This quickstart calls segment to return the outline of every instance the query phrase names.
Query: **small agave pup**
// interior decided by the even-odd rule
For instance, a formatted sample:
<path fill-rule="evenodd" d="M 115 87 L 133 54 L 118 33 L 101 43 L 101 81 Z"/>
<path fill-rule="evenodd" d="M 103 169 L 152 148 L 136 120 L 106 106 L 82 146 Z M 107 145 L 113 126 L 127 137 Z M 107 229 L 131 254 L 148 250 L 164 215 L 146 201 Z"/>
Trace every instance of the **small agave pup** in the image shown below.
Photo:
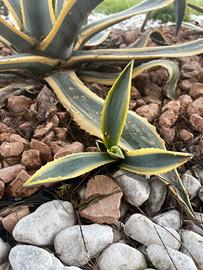
<path fill-rule="evenodd" d="M 117 79 L 109 92 L 104 104 L 102 114 L 102 126 L 103 142 L 99 141 L 97 143 L 101 152 L 89 153 L 90 152 L 68 155 L 53 161 L 45 165 L 32 176 L 25 184 L 25 186 L 30 186 L 56 182 L 77 177 L 103 165 L 113 163 L 123 169 L 135 173 L 149 175 L 158 175 L 174 169 L 191 159 L 191 155 L 186 153 L 173 152 L 161 149 L 147 148 L 131 151 L 119 148 L 119 144 L 127 116 L 130 97 L 133 66 L 133 60 L 126 67 Z"/>

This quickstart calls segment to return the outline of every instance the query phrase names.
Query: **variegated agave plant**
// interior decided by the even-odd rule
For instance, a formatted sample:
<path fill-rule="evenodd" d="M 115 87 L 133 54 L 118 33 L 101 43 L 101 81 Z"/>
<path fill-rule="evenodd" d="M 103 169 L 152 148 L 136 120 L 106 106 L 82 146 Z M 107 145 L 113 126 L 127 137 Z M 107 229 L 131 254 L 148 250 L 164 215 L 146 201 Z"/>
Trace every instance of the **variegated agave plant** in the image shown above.
<path fill-rule="evenodd" d="M 156 47 L 146 47 L 146 41 L 149 35 L 145 34 L 143 38 L 129 48 L 123 49 L 94 49 L 84 50 L 88 46 L 97 45 L 107 36 L 104 30 L 112 25 L 132 17 L 137 14 L 149 12 L 175 2 L 177 13 L 177 29 L 180 25 L 184 14 L 185 0 L 146 0 L 136 6 L 122 12 L 107 17 L 101 20 L 85 25 L 88 14 L 104 0 L 2 0 L 14 18 L 16 24 L 14 27 L 0 16 L 0 29 L 1 39 L 14 49 L 15 54 L 0 59 L 0 71 L 22 69 L 44 78 L 54 91 L 65 108 L 72 113 L 73 117 L 80 126 L 92 135 L 102 138 L 101 125 L 101 113 L 104 101 L 86 87 L 79 78 L 111 85 L 118 74 L 103 74 L 95 72 L 81 72 L 80 68 L 84 62 L 104 62 L 138 60 L 149 60 L 168 57 L 180 57 L 198 54 L 203 52 L 203 46 L 202 39 L 180 45 Z M 165 150 L 165 144 L 156 131 L 145 119 L 129 111 L 121 138 L 117 139 L 115 145 L 127 151 L 134 149 L 152 148 Z M 171 61 L 161 60 L 153 60 L 134 68 L 132 73 L 133 78 L 145 70 L 155 66 L 163 66 L 168 70 L 169 74 L 167 95 L 172 99 L 175 94 L 175 90 L 179 75 L 178 65 Z M 171 172 L 160 176 L 189 214 L 193 215 L 192 209 L 188 196 L 176 171 Z M 90 162 L 93 159 L 98 160 L 98 154 L 90 154 Z M 103 159 L 113 162 L 107 154 L 103 154 Z M 56 170 L 56 176 L 60 175 L 60 171 Z M 87 162 L 80 166 L 87 167 Z M 104 140 L 108 149 L 110 145 Z M 154 170 L 147 173 L 153 174 Z M 88 169 L 94 168 L 89 165 Z M 58 164 L 60 160 L 53 164 Z M 141 154 L 143 150 L 139 150 Z"/>
<path fill-rule="evenodd" d="M 100 152 L 90 152 L 68 155 L 48 163 L 36 172 L 25 184 L 25 186 L 30 186 L 61 181 L 77 177 L 103 165 L 115 163 L 115 165 L 127 171 L 140 174 L 149 175 L 158 175 L 172 170 L 190 160 L 191 155 L 186 153 L 174 152 L 158 148 L 145 148 L 134 150 L 125 149 L 125 143 L 122 148 L 119 146 L 126 120 L 129 121 L 128 110 L 130 100 L 131 84 L 133 69 L 133 61 L 131 61 L 116 80 L 108 94 L 103 106 L 101 121 L 102 125 L 101 132 L 103 137 L 103 141 L 97 141 L 97 145 Z M 147 122 L 141 119 L 143 129 L 146 129 Z M 143 140 L 147 140 L 146 136 Z M 154 137 L 156 134 L 154 130 Z M 158 137 L 161 143 L 163 143 Z"/>

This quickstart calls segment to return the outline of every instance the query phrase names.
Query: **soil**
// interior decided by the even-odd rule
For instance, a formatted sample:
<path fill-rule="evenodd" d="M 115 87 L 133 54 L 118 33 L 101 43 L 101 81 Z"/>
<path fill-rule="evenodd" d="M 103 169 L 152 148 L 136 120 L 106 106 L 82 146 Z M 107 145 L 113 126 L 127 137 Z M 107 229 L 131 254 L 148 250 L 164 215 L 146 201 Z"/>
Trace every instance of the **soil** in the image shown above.
<path fill-rule="evenodd" d="M 10 87 L 14 92 L 10 97 L 5 99 L 0 109 L 0 168 L 6 168 L 23 163 L 24 169 L 27 174 L 32 175 L 40 166 L 53 159 L 58 150 L 69 146 L 74 142 L 78 142 L 84 146 L 85 152 L 89 149 L 95 150 L 95 138 L 80 129 L 61 105 L 46 84 L 42 81 L 23 77 L 19 74 L 10 74 L 6 77 L 0 74 L 0 87 Z M 133 80 L 132 94 L 130 108 L 141 115 L 147 117 L 151 123 L 155 125 L 159 133 L 166 141 L 167 149 L 172 150 L 189 152 L 194 154 L 192 161 L 181 167 L 179 172 L 183 173 L 189 169 L 194 176 L 203 168 L 203 117 L 202 107 L 203 85 L 203 59 L 201 56 L 189 57 L 174 60 L 180 65 L 181 76 L 177 89 L 177 96 L 175 101 L 170 101 L 165 94 L 166 83 L 168 75 L 164 68 L 155 68 L 142 74 Z M 10 188 L 12 181 L 4 186 L 0 203 L 0 219 L 6 216 L 13 206 L 28 205 L 32 211 L 41 204 L 54 198 L 60 198 L 71 201 L 77 209 L 80 203 L 78 192 L 91 176 L 100 173 L 112 175 L 113 168 L 107 167 L 92 172 L 72 182 L 68 181 L 51 186 L 44 186 L 20 197 L 18 192 L 16 196 L 11 196 Z M 141 35 L 138 31 L 133 29 L 131 32 L 113 31 L 108 39 L 101 47 L 122 48 L 127 46 Z M 175 35 L 175 29 L 171 27 L 160 27 L 168 44 L 181 43 L 198 38 L 191 30 L 182 29 L 177 38 Z M 13 156 L 13 153 L 6 155 L 1 146 L 15 142 L 18 147 L 23 146 L 23 150 Z M 96 83 L 87 84 L 88 87 L 104 98 L 110 88 Z M 33 148 L 33 139 L 46 145 L 49 156 L 43 158 L 40 151 Z M 104 71 L 118 71 L 122 68 L 116 65 L 106 66 L 97 65 L 97 69 Z M 11 236 L 0 224 L 0 235 L 6 240 L 14 244 Z M 170 196 L 163 207 L 168 208 L 177 203 Z M 201 212 L 201 205 L 197 199 L 192 202 L 195 211 Z M 37 162 L 35 166 L 27 164 L 22 158 L 26 159 L 27 155 Z M 3 44 L 0 48 L 1 55 L 6 55 L 11 53 Z M 67 190 L 61 187 L 68 183 Z M 150 42 L 150 46 L 156 46 L 155 42 Z M 12 134 L 17 134 L 21 137 L 13 137 Z M 46 100 L 42 94 L 44 90 Z M 194 90 L 194 85 L 199 89 Z M 91 65 L 86 66 L 90 69 Z"/>

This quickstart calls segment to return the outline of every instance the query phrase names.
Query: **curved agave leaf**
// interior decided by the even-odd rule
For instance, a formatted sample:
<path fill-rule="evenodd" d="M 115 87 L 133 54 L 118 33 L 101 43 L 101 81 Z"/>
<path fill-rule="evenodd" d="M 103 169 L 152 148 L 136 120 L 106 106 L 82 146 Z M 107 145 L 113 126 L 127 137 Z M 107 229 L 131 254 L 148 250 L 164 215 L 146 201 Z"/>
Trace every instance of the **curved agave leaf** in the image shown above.
<path fill-rule="evenodd" d="M 55 22 L 55 17 L 53 8 L 52 4 L 52 0 L 20 0 L 21 9 L 23 21 L 23 27 L 25 31 L 33 36 L 39 37 L 47 35 L 51 30 Z"/>
<path fill-rule="evenodd" d="M 137 5 L 133 7 L 118 13 L 106 17 L 102 19 L 92 23 L 84 27 L 83 28 L 78 39 L 78 41 L 75 47 L 76 51 L 77 50 L 81 49 L 86 42 L 88 40 L 93 36 L 99 32 L 113 25 L 122 21 L 130 18 L 138 14 L 145 13 L 149 11 L 150 11 L 162 8 L 172 3 L 173 3 L 174 0 L 146 0 Z"/>
<path fill-rule="evenodd" d="M 6 7 L 10 13 L 13 17 L 16 23 L 20 30 L 21 28 L 22 30 L 22 17 L 20 5 L 20 0 L 3 0 L 3 2 Z"/>
<path fill-rule="evenodd" d="M 183 26 L 187 28 L 195 31 L 202 32 L 203 30 L 203 28 L 194 24 L 187 22 L 183 22 L 182 25 Z"/>
<path fill-rule="evenodd" d="M 176 45 L 157 47 L 138 48 L 132 49 L 134 48 L 128 49 L 130 48 L 122 49 L 106 49 L 83 51 L 77 51 L 73 52 L 73 56 L 68 60 L 64 66 L 71 66 L 80 63 L 84 61 L 86 62 L 91 61 L 129 61 L 133 59 L 138 60 L 150 59 L 168 57 L 174 58 L 181 57 L 192 56 L 197 55 L 203 53 L 203 39 L 201 38 L 194 41 Z"/>
<path fill-rule="evenodd" d="M 110 157 L 107 153 L 95 153 L 91 152 L 91 153 L 85 152 L 87 153 L 79 153 L 70 155 L 60 158 L 48 163 L 44 166 L 39 169 L 24 185 L 25 186 L 42 185 L 40 184 L 51 183 L 71 179 L 82 175 L 86 173 L 103 165 L 115 162 L 115 160 Z"/>
<path fill-rule="evenodd" d="M 167 44 L 167 43 L 164 36 L 161 31 L 152 31 L 150 35 L 151 40 L 156 44 L 160 46 L 167 46 L 170 44 Z"/>
<path fill-rule="evenodd" d="M 151 30 L 147 30 L 149 31 L 146 31 L 146 33 L 144 33 L 141 37 L 137 39 L 127 47 L 130 48 L 139 48 L 146 47 L 150 38 L 151 32 Z"/>
<path fill-rule="evenodd" d="M 113 85 L 108 94 L 104 103 L 102 114 L 102 126 L 103 140 L 108 150 L 114 146 L 118 146 L 125 123 L 127 116 L 129 105 L 130 100 L 131 86 L 133 66 L 133 60 L 126 67 L 116 80 Z"/>
<path fill-rule="evenodd" d="M 0 32 L 2 37 L 6 39 L 9 43 L 11 43 L 16 51 L 21 52 L 29 50 L 34 47 L 36 43 L 35 40 L 19 30 L 17 30 L 14 26 L 9 23 L 4 19 L 0 16 Z"/>
<path fill-rule="evenodd" d="M 55 0 L 54 7 L 55 15 L 57 19 L 59 15 L 65 4 L 67 0 Z"/>
<path fill-rule="evenodd" d="M 101 113 L 104 101 L 95 94 L 93 93 L 81 82 L 73 71 L 68 71 L 66 72 L 57 72 L 46 78 L 46 80 L 52 88 L 62 104 L 72 115 L 74 119 L 81 127 L 89 133 L 102 139 L 101 126 Z M 165 145 L 164 142 L 157 133 L 155 127 L 148 123 L 147 120 L 139 116 L 133 112 L 129 111 L 125 127 L 124 128 L 119 146 L 125 149 L 130 150 L 144 148 L 160 148 L 165 149 Z M 179 176 L 175 170 L 161 176 L 162 181 L 166 183 L 174 194 L 179 202 L 186 210 L 190 216 L 194 216 L 190 201 Z"/>
<path fill-rule="evenodd" d="M 178 66 L 175 62 L 168 60 L 154 60 L 147 63 L 142 64 L 139 66 L 134 68 L 132 77 L 133 79 L 138 76 L 143 72 L 149 69 L 159 66 L 166 68 L 169 74 L 169 78 L 168 78 L 166 87 L 167 91 L 167 95 L 170 99 L 174 99 L 176 95 L 176 92 L 175 92 L 179 78 L 180 78 L 180 71 Z M 120 74 L 116 73 L 104 73 L 89 71 L 82 71 L 78 73 L 80 78 L 88 82 L 95 82 L 106 85 L 112 85 L 115 80 L 118 76 Z"/>
<path fill-rule="evenodd" d="M 203 7 L 199 6 L 189 3 L 188 2 L 188 6 L 193 9 L 201 13 L 203 13 Z"/>
<path fill-rule="evenodd" d="M 52 55 L 52 57 L 57 57 L 66 59 L 70 54 L 72 52 L 73 44 L 80 30 L 88 15 L 99 3 L 104 0 L 68 0 L 62 10 L 53 28 L 44 40 L 40 43 L 39 49 L 45 53 Z"/>
<path fill-rule="evenodd" d="M 186 5 L 186 0 L 175 0 L 174 3 L 175 10 L 176 16 L 176 34 L 177 34 L 180 28 L 183 21 L 185 15 Z"/>
<path fill-rule="evenodd" d="M 157 175 L 162 174 L 175 169 L 181 165 L 182 165 L 190 160 L 192 155 L 184 153 L 168 151 L 167 150 L 150 148 L 144 148 L 146 149 L 141 149 L 133 151 L 126 152 L 125 154 L 125 158 L 122 162 L 120 166 L 121 168 L 131 172 L 147 175 Z"/>
<path fill-rule="evenodd" d="M 103 43 L 108 37 L 110 33 L 110 30 L 104 30 L 100 32 L 94 36 L 85 43 L 85 47 L 92 47 L 97 46 Z"/>
<path fill-rule="evenodd" d="M 59 60 L 41 56 L 31 54 L 27 53 L 23 53 L 25 54 L 20 54 L 8 56 L 6 57 L 0 58 L 0 70 L 3 70 L 26 69 L 36 74 L 40 74 L 44 73 L 49 72 L 59 63 Z"/>

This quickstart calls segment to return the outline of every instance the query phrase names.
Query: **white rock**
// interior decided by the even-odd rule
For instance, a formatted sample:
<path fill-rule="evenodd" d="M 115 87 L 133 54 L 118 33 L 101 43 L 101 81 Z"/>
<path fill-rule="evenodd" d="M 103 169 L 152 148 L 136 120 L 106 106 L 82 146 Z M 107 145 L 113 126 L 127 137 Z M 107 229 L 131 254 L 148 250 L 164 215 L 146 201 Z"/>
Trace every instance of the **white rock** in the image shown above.
<path fill-rule="evenodd" d="M 172 229 L 176 230 L 180 229 L 181 225 L 182 225 L 180 213 L 176 210 L 172 210 L 165 212 L 161 214 L 157 215 L 153 217 L 153 220 L 155 223 L 164 227 L 172 228 Z"/>
<path fill-rule="evenodd" d="M 195 212 L 195 216 L 196 220 L 194 223 L 193 221 L 188 223 L 192 224 L 190 225 L 190 229 L 195 232 L 202 236 L 203 236 L 203 213 L 201 213 Z"/>
<path fill-rule="evenodd" d="M 76 225 L 68 228 L 58 233 L 54 241 L 55 250 L 60 258 L 65 264 L 77 266 L 82 266 L 86 264 L 106 247 L 113 242 L 113 231 L 111 227 L 103 225 L 95 224 L 90 225 L 81 225 L 83 226 Z M 84 243 L 85 240 L 85 245 Z"/>
<path fill-rule="evenodd" d="M 99 265 L 99 270 L 125 270 L 123 269 L 132 270 L 142 270 L 146 268 L 147 267 L 146 260 L 144 256 L 141 252 L 136 249 L 131 247 L 128 245 L 121 243 L 116 243 L 114 244 L 113 244 L 104 251 L 100 257 L 99 260 L 98 267 Z"/>
<path fill-rule="evenodd" d="M 9 256 L 9 260 L 13 270 L 64 270 L 64 267 L 60 260 L 55 257 L 54 255 L 43 249 L 35 246 L 29 245 L 18 245 L 11 249 Z"/>
<path fill-rule="evenodd" d="M 145 179 L 144 177 L 131 173 L 122 170 L 118 170 L 113 176 L 121 188 L 124 194 L 125 199 L 131 204 L 135 206 L 139 206 L 143 204 L 148 198 L 149 197 L 150 189 L 149 185 Z"/>
<path fill-rule="evenodd" d="M 150 193 L 149 198 L 146 203 L 146 210 L 150 215 L 154 215 L 158 213 L 165 200 L 166 196 L 166 185 L 159 180 L 161 179 L 156 178 L 155 177 L 153 181 L 150 185 Z"/>
<path fill-rule="evenodd" d="M 153 245 L 153 244 L 164 245 L 171 247 L 175 249 L 179 249 L 180 245 L 180 240 L 181 242 L 180 236 L 174 229 L 163 227 L 154 223 L 149 219 L 143 215 L 141 214 L 133 214 L 128 220 L 125 224 L 124 228 L 124 232 L 130 237 L 140 243 L 146 246 Z"/>
<path fill-rule="evenodd" d="M 196 196 L 199 191 L 201 187 L 201 185 L 199 181 L 194 177 L 193 176 L 188 174 L 184 174 L 182 177 L 182 181 L 185 188 L 189 195 L 193 197 Z"/>
<path fill-rule="evenodd" d="M 197 269 L 193 260 L 188 256 L 178 251 L 171 248 L 157 245 L 152 245 L 147 248 L 147 253 L 151 262 L 157 269 L 158 270 L 197 270 Z"/>
<path fill-rule="evenodd" d="M 74 212 L 72 204 L 68 202 L 64 201 L 57 200 L 53 200 L 44 204 L 37 208 L 35 212 L 26 216 L 19 221 L 15 227 L 13 231 L 13 235 L 16 241 L 38 245 L 52 245 L 56 234 L 65 228 L 66 228 L 75 224 Z"/>
<path fill-rule="evenodd" d="M 64 266 L 62 270 L 82 270 L 82 269 L 77 267 L 71 266 L 70 267 L 68 266 L 65 267 Z"/>
<path fill-rule="evenodd" d="M 10 250 L 10 246 L 7 242 L 6 244 L 0 237 L 0 264 L 4 263 L 6 260 L 8 256 Z"/>
<path fill-rule="evenodd" d="M 182 230 L 181 235 L 183 244 L 181 249 L 183 253 L 184 253 L 193 258 L 193 260 L 197 263 L 198 267 L 202 270 L 203 268 L 203 237 L 194 232 L 185 230 Z"/>

